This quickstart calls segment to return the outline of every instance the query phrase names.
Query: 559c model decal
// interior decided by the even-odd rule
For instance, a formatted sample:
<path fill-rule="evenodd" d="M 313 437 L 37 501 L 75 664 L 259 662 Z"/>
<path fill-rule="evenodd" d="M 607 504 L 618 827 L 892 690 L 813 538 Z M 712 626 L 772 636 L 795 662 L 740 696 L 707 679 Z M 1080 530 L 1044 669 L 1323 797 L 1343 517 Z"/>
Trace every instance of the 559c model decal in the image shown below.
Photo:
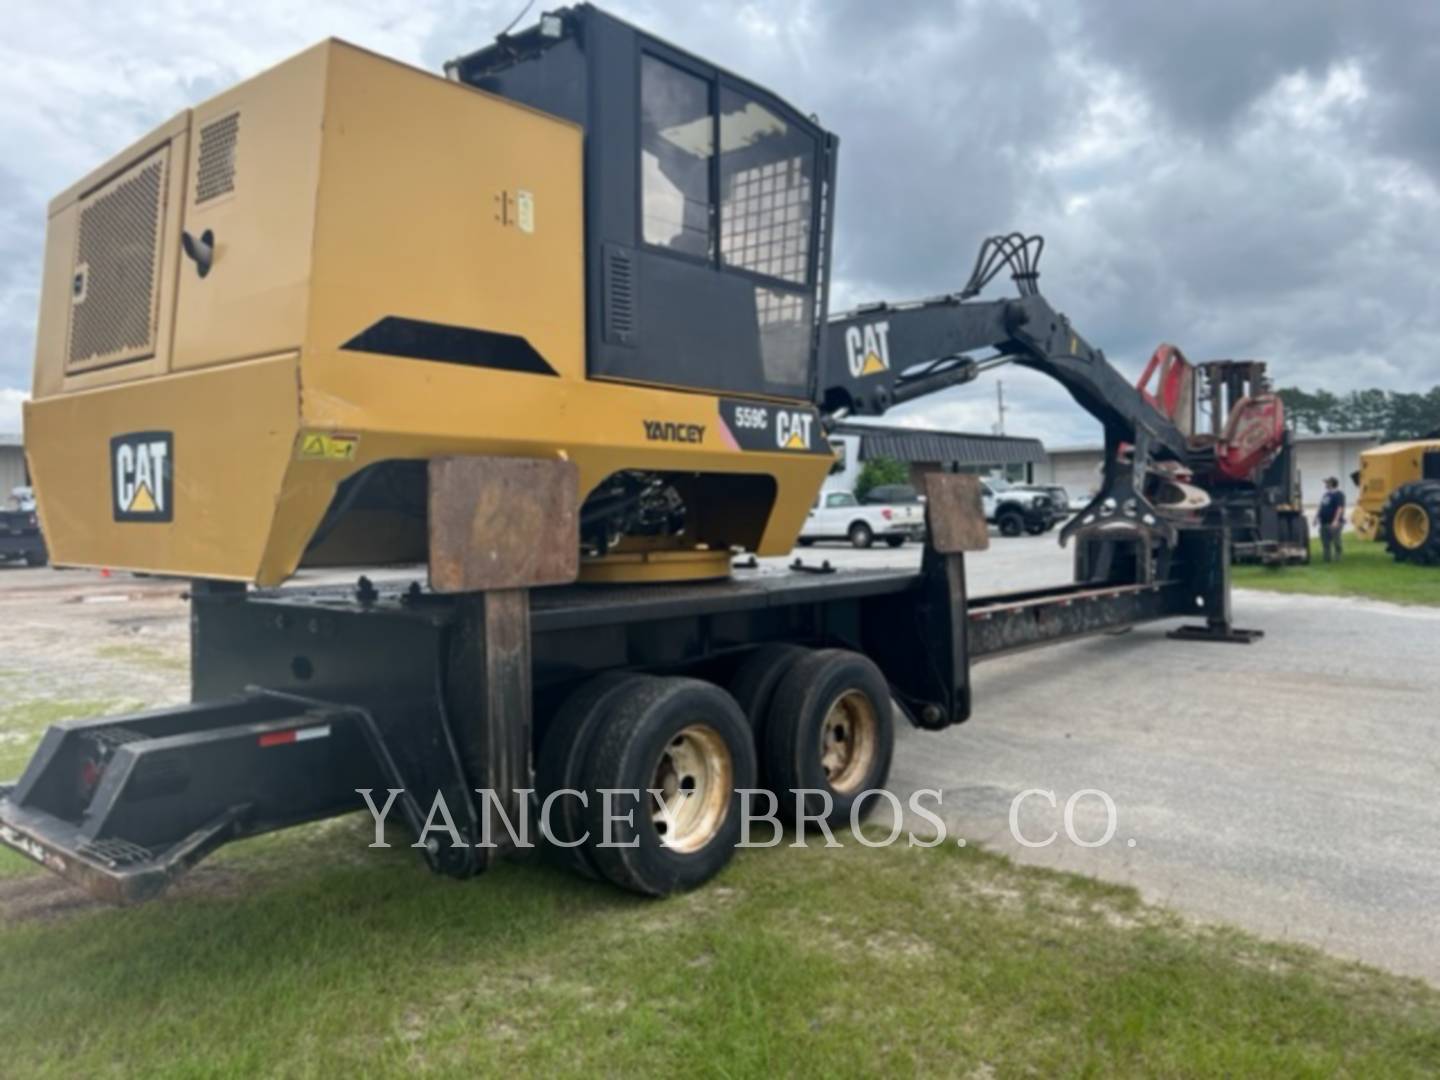
<path fill-rule="evenodd" d="M 831 455 L 832 450 L 821 429 L 818 414 L 813 408 L 784 406 L 731 399 L 720 399 L 719 406 L 722 434 L 733 448 L 748 451 L 785 451 Z"/>

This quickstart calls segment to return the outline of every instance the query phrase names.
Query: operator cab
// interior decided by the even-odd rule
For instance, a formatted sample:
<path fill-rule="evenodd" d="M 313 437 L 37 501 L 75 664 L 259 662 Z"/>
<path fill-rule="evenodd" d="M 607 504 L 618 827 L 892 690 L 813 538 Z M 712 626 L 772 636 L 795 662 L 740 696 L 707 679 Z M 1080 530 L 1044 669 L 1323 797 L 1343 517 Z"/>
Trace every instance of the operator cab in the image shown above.
<path fill-rule="evenodd" d="M 584 128 L 587 362 L 589 377 L 708 391 L 796 399 L 813 398 L 818 346 L 825 315 L 836 138 L 766 90 L 657 39 L 585 3 L 544 14 L 537 25 L 445 65 L 448 77 L 576 122 Z"/>

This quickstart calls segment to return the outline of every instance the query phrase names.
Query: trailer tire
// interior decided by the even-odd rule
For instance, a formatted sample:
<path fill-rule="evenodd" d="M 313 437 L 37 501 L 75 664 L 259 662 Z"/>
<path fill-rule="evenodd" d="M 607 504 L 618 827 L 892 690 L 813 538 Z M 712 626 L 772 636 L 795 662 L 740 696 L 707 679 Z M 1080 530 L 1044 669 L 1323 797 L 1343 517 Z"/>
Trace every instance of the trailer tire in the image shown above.
<path fill-rule="evenodd" d="M 588 680 L 569 695 L 556 712 L 542 741 L 535 772 L 536 793 L 542 807 L 545 798 L 554 792 L 566 789 L 584 791 L 586 787 L 583 771 L 589 759 L 596 732 L 620 699 L 651 677 L 627 672 L 609 672 Z M 575 844 L 586 832 L 585 809 L 573 795 L 557 798 L 552 806 L 548 824 L 555 840 L 570 846 L 548 845 L 560 864 L 597 881 L 602 877 L 587 844 Z"/>
<path fill-rule="evenodd" d="M 736 789 L 756 787 L 756 755 L 749 727 L 736 701 L 721 688 L 694 678 L 653 678 L 624 692 L 595 734 L 585 787 L 590 790 L 590 804 L 585 812 L 593 861 L 607 879 L 623 889 L 649 896 L 663 896 L 700 886 L 727 865 L 740 838 L 742 806 Z M 657 787 L 679 798 L 671 832 L 645 792 Z M 610 844 L 604 844 L 607 807 L 599 789 L 640 790 L 639 805 L 619 797 L 611 806 Z"/>
<path fill-rule="evenodd" d="M 796 823 L 796 789 L 829 792 L 832 810 L 824 817 L 829 824 L 848 824 L 855 799 L 864 791 L 885 785 L 894 750 L 893 708 L 888 685 L 879 668 L 865 656 L 845 649 L 818 650 L 796 663 L 779 683 L 765 724 L 762 757 L 767 786 L 779 797 L 779 816 L 789 824 Z M 805 811 L 812 817 L 823 811 L 823 796 L 806 795 Z"/>
<path fill-rule="evenodd" d="M 753 649 L 736 670 L 728 685 L 729 690 L 749 722 L 757 748 L 762 745 L 764 722 L 778 685 L 790 668 L 809 651 L 803 646 L 786 643 L 774 643 Z"/>
<path fill-rule="evenodd" d="M 850 525 L 847 535 L 852 546 L 858 549 L 868 549 L 873 545 L 874 533 L 870 526 L 862 521 L 856 521 Z"/>

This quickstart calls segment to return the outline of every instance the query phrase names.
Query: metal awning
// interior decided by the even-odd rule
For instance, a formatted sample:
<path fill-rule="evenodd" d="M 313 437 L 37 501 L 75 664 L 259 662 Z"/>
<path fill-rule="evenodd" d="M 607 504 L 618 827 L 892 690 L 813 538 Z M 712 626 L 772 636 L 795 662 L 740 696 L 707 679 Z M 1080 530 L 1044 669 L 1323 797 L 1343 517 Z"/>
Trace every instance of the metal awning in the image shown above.
<path fill-rule="evenodd" d="M 865 460 L 882 457 L 910 463 L 956 464 L 967 467 L 991 467 L 1045 462 L 1045 449 L 1040 439 L 1017 437 L 961 433 L 911 428 L 851 423 L 840 423 L 833 429 L 836 434 L 858 436 L 861 441 L 859 458 Z"/>

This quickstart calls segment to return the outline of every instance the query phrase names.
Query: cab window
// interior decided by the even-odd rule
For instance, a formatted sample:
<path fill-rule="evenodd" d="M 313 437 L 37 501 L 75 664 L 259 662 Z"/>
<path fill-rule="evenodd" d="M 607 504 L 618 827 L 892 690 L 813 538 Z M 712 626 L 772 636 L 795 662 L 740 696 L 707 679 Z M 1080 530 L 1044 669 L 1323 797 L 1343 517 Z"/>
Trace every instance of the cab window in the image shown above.
<path fill-rule="evenodd" d="M 773 111 L 729 87 L 720 88 L 720 254 L 725 265 L 772 277 L 791 285 L 803 286 L 808 283 L 815 143 L 807 133 L 800 132 Z"/>
<path fill-rule="evenodd" d="M 710 83 L 656 57 L 643 54 L 641 69 L 641 125 L 642 233 L 645 243 L 705 259 L 713 259 L 712 190 L 711 160 L 713 156 L 714 120 Z"/>
<path fill-rule="evenodd" d="M 827 496 L 826 504 L 827 508 L 832 508 L 851 507 L 858 504 L 854 496 L 848 493 L 833 493 Z"/>
<path fill-rule="evenodd" d="M 695 74 L 658 57 L 642 53 L 640 126 L 642 237 L 645 243 L 767 279 L 765 285 L 757 284 L 757 309 L 762 326 L 796 324 L 808 339 L 817 146 L 815 138 L 773 109 L 735 88 Z"/>

